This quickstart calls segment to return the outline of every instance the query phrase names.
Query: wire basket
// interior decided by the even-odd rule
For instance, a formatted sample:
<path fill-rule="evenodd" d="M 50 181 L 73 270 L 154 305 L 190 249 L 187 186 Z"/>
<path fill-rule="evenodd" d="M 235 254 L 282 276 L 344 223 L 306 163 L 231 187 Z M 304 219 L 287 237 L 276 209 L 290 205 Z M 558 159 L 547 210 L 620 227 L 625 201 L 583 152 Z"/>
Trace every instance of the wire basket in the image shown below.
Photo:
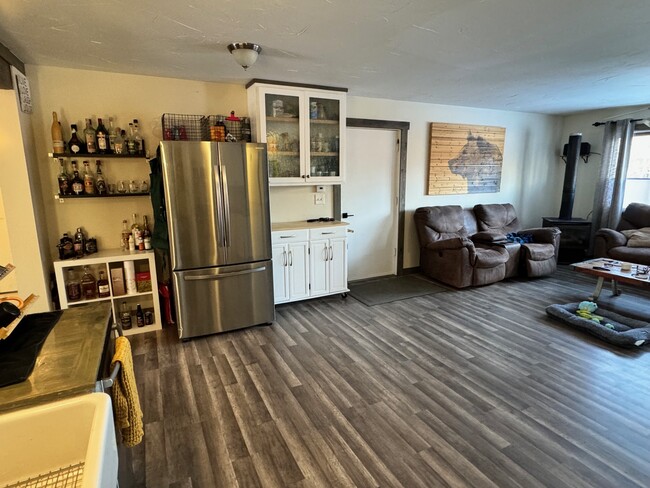
<path fill-rule="evenodd" d="M 236 120 L 228 120 L 227 116 L 213 115 L 172 114 L 167 113 L 162 115 L 163 140 L 204 141 L 219 140 L 214 137 L 215 132 L 210 129 L 217 125 L 217 120 L 221 119 L 225 123 L 226 141 L 250 142 L 250 124 L 247 118 Z"/>

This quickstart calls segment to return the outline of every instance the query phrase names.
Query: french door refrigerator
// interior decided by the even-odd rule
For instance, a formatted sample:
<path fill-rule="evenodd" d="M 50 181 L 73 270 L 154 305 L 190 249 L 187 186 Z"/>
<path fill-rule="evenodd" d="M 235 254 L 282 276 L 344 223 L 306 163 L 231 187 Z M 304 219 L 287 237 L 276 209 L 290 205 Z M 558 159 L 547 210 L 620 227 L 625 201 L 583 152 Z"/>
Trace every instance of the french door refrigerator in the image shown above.
<path fill-rule="evenodd" d="M 265 144 L 176 141 L 162 141 L 161 154 L 167 213 L 172 271 L 179 337 L 183 339 L 273 322 L 274 314 L 267 159 Z"/>

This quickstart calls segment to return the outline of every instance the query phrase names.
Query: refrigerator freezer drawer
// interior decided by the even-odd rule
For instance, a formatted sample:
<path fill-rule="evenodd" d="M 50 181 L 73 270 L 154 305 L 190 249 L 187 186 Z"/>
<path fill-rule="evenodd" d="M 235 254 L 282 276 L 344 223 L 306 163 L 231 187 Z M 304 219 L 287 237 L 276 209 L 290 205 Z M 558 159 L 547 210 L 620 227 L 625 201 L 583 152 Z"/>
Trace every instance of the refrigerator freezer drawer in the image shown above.
<path fill-rule="evenodd" d="M 271 323 L 274 318 L 272 261 L 185 271 L 175 271 L 173 275 L 177 312 L 179 337 L 183 339 L 233 330 L 260 324 Z"/>

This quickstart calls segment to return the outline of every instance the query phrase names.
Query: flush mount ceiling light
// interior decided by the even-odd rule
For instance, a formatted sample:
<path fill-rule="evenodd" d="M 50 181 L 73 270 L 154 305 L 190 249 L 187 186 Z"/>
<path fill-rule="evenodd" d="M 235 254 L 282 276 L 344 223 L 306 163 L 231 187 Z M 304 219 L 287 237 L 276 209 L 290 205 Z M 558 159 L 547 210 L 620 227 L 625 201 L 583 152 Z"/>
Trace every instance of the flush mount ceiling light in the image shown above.
<path fill-rule="evenodd" d="M 255 63 L 259 54 L 261 53 L 262 49 L 259 45 L 252 43 L 240 42 L 227 45 L 229 51 L 234 57 L 237 62 L 246 70 Z"/>

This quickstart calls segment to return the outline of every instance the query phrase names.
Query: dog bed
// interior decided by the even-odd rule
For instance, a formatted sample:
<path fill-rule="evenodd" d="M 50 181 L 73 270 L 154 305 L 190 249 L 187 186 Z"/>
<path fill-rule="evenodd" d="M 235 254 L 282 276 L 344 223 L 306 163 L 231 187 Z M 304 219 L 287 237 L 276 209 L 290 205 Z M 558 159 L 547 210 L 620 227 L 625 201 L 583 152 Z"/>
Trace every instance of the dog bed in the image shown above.
<path fill-rule="evenodd" d="M 650 343 L 650 323 L 628 317 L 600 307 L 596 310 L 596 314 L 604 318 L 601 324 L 585 318 L 579 317 L 576 313 L 580 303 L 554 304 L 547 307 L 546 311 L 548 315 L 566 324 L 588 332 L 607 342 L 624 347 L 640 346 Z M 614 328 L 609 328 L 603 324 L 610 324 Z"/>

